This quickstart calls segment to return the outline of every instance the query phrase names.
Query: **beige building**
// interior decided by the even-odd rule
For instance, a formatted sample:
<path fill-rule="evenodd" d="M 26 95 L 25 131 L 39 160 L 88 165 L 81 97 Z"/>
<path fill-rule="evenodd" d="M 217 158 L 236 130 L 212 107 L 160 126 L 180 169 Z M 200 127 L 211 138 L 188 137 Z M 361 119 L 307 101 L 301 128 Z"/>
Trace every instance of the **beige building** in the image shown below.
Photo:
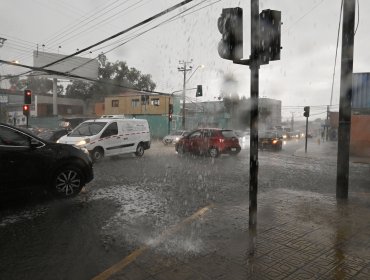
<path fill-rule="evenodd" d="M 126 95 L 106 97 L 104 105 L 104 113 L 108 115 L 116 115 L 120 114 L 129 115 L 168 115 L 169 105 L 173 103 L 172 97 L 171 96 L 143 94 L 133 94 Z"/>

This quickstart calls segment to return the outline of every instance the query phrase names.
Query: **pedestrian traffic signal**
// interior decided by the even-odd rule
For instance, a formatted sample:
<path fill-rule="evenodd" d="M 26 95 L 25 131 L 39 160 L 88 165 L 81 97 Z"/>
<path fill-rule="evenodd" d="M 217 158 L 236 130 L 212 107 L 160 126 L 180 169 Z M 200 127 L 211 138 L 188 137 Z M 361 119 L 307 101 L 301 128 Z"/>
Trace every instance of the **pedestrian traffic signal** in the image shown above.
<path fill-rule="evenodd" d="M 32 102 L 32 91 L 28 89 L 27 89 L 25 90 L 24 91 L 24 104 L 31 104 Z"/>
<path fill-rule="evenodd" d="M 30 115 L 30 106 L 28 104 L 24 104 L 23 107 L 23 115 L 28 116 Z"/>
<path fill-rule="evenodd" d="M 309 106 L 305 106 L 304 109 L 304 117 L 307 117 L 308 119 L 310 111 L 310 107 Z"/>
<path fill-rule="evenodd" d="M 234 8 L 227 8 L 222 10 L 222 13 L 217 22 L 219 31 L 222 35 L 221 40 L 218 45 L 218 52 L 221 58 L 232 60 L 238 60 L 242 59 L 243 55 L 243 10 L 238 7 Z"/>
<path fill-rule="evenodd" d="M 267 9 L 262 11 L 259 16 L 259 30 L 260 40 L 259 44 L 260 48 L 260 64 L 267 64 L 271 61 L 280 59 L 281 41 L 281 12 L 279 11 Z"/>
<path fill-rule="evenodd" d="M 201 97 L 203 95 L 202 92 L 202 85 L 197 85 L 196 97 Z"/>

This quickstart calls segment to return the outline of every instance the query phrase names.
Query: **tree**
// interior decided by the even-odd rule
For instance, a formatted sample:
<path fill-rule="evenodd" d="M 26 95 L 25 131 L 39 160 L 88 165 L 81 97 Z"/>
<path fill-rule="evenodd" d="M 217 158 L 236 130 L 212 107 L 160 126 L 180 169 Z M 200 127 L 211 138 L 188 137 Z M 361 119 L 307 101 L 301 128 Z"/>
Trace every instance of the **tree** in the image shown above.
<path fill-rule="evenodd" d="M 152 91 L 155 89 L 156 85 L 152 80 L 150 74 L 142 74 L 140 71 L 133 67 L 129 68 L 126 62 L 122 61 L 117 61 L 113 63 L 108 61 L 107 57 L 102 53 L 98 58 L 99 66 L 98 75 L 98 82 L 92 84 L 84 81 L 74 81 L 71 85 L 67 87 L 66 94 L 68 96 L 93 97 L 99 99 L 105 96 L 118 94 L 125 90 L 125 88 L 132 88 L 137 90 Z"/>
<path fill-rule="evenodd" d="M 76 80 L 71 84 L 67 86 L 66 91 L 66 95 L 70 96 L 68 97 L 79 98 L 87 98 L 91 97 L 91 90 L 92 84 L 80 80 Z"/>
<path fill-rule="evenodd" d="M 34 76 L 29 76 L 26 78 L 20 79 L 18 75 L 14 77 L 10 78 L 9 82 L 10 82 L 12 88 L 16 89 L 17 90 L 29 89 L 36 93 L 51 93 L 53 90 L 53 84 L 52 80 L 47 78 Z M 58 85 L 57 88 L 57 93 L 60 94 L 63 92 L 64 88 L 62 85 Z"/>

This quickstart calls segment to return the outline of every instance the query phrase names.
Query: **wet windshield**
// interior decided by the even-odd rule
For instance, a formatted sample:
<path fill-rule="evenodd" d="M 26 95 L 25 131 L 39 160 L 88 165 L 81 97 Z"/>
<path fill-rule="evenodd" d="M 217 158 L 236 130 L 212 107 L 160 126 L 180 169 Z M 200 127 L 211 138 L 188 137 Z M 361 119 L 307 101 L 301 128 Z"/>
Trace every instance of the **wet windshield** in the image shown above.
<path fill-rule="evenodd" d="M 71 129 L 68 136 L 55 135 L 47 142 L 38 137 L 24 137 L 26 133 L 7 131 L 7 137 L 0 136 L 0 279 L 103 280 L 107 279 L 168 280 L 192 279 L 223 280 L 370 279 L 370 0 L 16 0 L 0 0 L 0 126 L 3 133 L 8 127 L 30 129 L 36 136 L 41 130 Z M 49 137 L 49 131 L 39 137 Z"/>
<path fill-rule="evenodd" d="M 89 136 L 95 135 L 99 133 L 105 126 L 108 123 L 106 122 L 85 122 L 87 123 L 83 123 L 76 127 L 69 135 L 70 137 Z"/>

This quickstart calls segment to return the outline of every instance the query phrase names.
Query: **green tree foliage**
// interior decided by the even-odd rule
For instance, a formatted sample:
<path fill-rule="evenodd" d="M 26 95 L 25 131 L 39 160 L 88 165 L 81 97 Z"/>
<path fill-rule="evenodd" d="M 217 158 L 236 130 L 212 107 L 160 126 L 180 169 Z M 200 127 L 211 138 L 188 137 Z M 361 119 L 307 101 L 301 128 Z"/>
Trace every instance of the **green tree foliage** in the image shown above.
<path fill-rule="evenodd" d="M 91 93 L 92 84 L 81 80 L 75 80 L 72 84 L 68 85 L 66 89 L 66 92 L 68 96 L 74 98 L 78 98 L 91 97 L 92 94 Z"/>
<path fill-rule="evenodd" d="M 16 89 L 17 90 L 29 89 L 36 93 L 51 93 L 53 90 L 53 84 L 52 80 L 47 78 L 35 76 L 29 76 L 26 78 L 19 78 L 18 76 L 14 76 L 16 77 L 13 77 L 9 80 L 12 88 Z M 62 85 L 58 85 L 57 90 L 58 94 L 62 93 L 64 89 Z"/>
<path fill-rule="evenodd" d="M 99 76 L 98 78 L 99 82 L 94 83 L 82 81 L 74 81 L 71 85 L 67 86 L 66 93 L 67 96 L 82 97 L 92 97 L 99 100 L 105 96 L 116 95 L 127 90 L 126 88 L 132 88 L 137 90 L 152 91 L 155 89 L 156 85 L 152 80 L 150 74 L 142 74 L 140 71 L 133 67 L 129 68 L 125 61 L 117 61 L 113 63 L 108 61 L 107 57 L 103 54 L 101 54 L 98 59 L 99 65 Z"/>

